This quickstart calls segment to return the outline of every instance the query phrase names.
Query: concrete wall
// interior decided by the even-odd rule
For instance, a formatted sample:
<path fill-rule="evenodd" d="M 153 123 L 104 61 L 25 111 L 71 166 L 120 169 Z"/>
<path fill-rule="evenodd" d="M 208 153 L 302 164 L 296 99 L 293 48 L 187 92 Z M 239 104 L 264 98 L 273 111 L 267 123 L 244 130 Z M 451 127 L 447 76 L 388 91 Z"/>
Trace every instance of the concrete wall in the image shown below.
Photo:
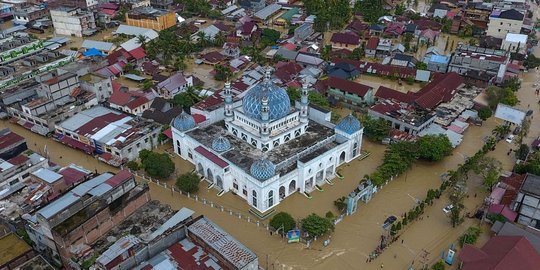
<path fill-rule="evenodd" d="M 503 19 L 490 17 L 489 19 L 488 28 L 486 34 L 488 36 L 496 37 L 498 38 L 505 39 L 507 33 L 520 33 L 523 23 L 522 21 Z"/>

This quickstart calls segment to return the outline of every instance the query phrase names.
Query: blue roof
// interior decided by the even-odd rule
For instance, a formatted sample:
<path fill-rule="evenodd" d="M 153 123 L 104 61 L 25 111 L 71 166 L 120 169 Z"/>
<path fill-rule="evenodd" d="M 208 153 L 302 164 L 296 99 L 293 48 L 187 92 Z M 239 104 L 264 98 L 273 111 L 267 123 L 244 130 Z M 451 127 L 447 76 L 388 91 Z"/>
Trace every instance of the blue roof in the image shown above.
<path fill-rule="evenodd" d="M 243 99 L 243 110 L 249 117 L 261 120 L 262 102 L 264 98 L 268 98 L 269 120 L 279 119 L 287 115 L 290 111 L 290 100 L 286 90 L 275 85 L 268 79 L 265 79 L 265 81 L 260 83 L 249 91 Z"/>
<path fill-rule="evenodd" d="M 432 55 L 430 59 L 431 62 L 439 63 L 443 64 L 447 64 L 449 62 L 449 58 L 448 56 L 440 55 Z"/>
<path fill-rule="evenodd" d="M 344 118 L 337 124 L 335 128 L 344 132 L 350 135 L 355 133 L 359 131 L 362 127 L 361 123 L 360 122 L 357 118 L 350 114 Z"/>
<path fill-rule="evenodd" d="M 275 165 L 270 161 L 266 159 L 260 159 L 262 160 L 257 160 L 251 165 L 250 170 L 251 175 L 255 178 L 262 181 L 266 180 L 270 178 L 275 175 Z"/>
<path fill-rule="evenodd" d="M 218 152 L 223 152 L 229 150 L 231 147 L 231 145 L 228 139 L 222 136 L 220 136 L 213 140 L 212 145 L 212 149 Z"/>
<path fill-rule="evenodd" d="M 87 57 L 102 56 L 100 57 L 106 56 L 103 53 L 95 48 L 91 48 L 83 52 L 83 56 Z"/>
<path fill-rule="evenodd" d="M 172 126 L 178 130 L 181 131 L 186 131 L 195 127 L 196 123 L 193 117 L 185 112 L 184 110 L 183 112 L 172 120 Z"/>

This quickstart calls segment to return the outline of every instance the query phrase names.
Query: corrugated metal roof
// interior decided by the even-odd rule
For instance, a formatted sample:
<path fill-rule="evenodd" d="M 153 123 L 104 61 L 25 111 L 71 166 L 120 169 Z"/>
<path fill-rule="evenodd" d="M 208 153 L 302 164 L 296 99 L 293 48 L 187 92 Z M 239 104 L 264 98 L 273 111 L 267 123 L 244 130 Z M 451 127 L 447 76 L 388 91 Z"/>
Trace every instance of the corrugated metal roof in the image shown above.
<path fill-rule="evenodd" d="M 112 50 L 115 46 L 113 43 L 105 42 L 101 41 L 89 40 L 84 40 L 81 46 L 81 48 L 84 48 L 89 49 L 94 48 L 101 51 L 107 52 Z"/>
<path fill-rule="evenodd" d="M 510 122 L 519 126 L 521 126 L 522 123 L 526 115 L 526 113 L 525 112 L 507 105 L 503 104 L 498 104 L 495 114 L 495 117 L 503 120 L 506 121 Z"/>
<path fill-rule="evenodd" d="M 170 218 L 148 237 L 149 238 L 144 240 L 149 241 L 150 241 L 154 239 L 162 234 L 169 229 L 183 222 L 188 219 L 195 213 L 193 210 L 183 207 L 178 211 Z"/>
<path fill-rule="evenodd" d="M 272 4 L 260 10 L 254 14 L 254 17 L 261 18 L 259 19 L 265 20 L 270 16 L 276 12 L 281 9 L 282 6 L 278 4 Z"/>
<path fill-rule="evenodd" d="M 51 184 L 59 180 L 63 177 L 62 175 L 48 169 L 44 168 L 41 168 L 31 174 L 46 182 L 50 184 Z"/>
<path fill-rule="evenodd" d="M 132 247 L 141 242 L 136 236 L 128 235 L 121 238 L 112 245 L 104 252 L 97 258 L 97 263 L 98 262 L 104 266 L 108 264 L 116 258 L 121 255 Z"/>
<path fill-rule="evenodd" d="M 48 219 L 68 207 L 72 204 L 79 200 L 80 197 L 71 192 L 70 192 L 50 203 L 46 206 L 38 211 L 37 213 Z"/>

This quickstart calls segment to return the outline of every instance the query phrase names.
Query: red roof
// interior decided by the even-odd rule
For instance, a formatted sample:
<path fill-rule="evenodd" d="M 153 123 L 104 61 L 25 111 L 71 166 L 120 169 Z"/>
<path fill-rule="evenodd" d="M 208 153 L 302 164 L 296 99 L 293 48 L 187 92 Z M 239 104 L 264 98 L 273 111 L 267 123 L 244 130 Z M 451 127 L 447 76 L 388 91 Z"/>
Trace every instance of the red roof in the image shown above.
<path fill-rule="evenodd" d="M 106 183 L 113 187 L 113 188 L 118 186 L 125 182 L 133 177 L 133 174 L 127 171 L 123 170 L 122 170 L 117 173 L 117 174 L 105 181 L 105 183 Z"/>
<path fill-rule="evenodd" d="M 139 60 L 145 57 L 146 55 L 144 49 L 142 47 L 138 47 L 128 52 L 131 56 L 137 60 Z"/>
<path fill-rule="evenodd" d="M 202 58 L 206 61 L 210 63 L 217 63 L 222 61 L 227 57 L 222 54 L 216 51 L 212 51 L 203 55 Z"/>
<path fill-rule="evenodd" d="M 380 86 L 374 96 L 383 99 L 392 99 L 399 102 L 410 103 L 414 98 L 413 96 L 384 86 Z"/>
<path fill-rule="evenodd" d="M 480 249 L 468 244 L 465 245 L 459 256 L 463 263 L 462 270 L 506 270 L 510 269 L 529 270 L 537 270 L 540 260 L 540 255 L 531 244 L 525 236 L 494 236 Z"/>
<path fill-rule="evenodd" d="M 370 86 L 365 85 L 351 81 L 335 77 L 330 77 L 327 82 L 327 85 L 332 88 L 341 90 L 348 93 L 353 94 L 355 94 L 361 97 L 365 96 L 368 92 L 368 91 L 372 89 Z"/>
<path fill-rule="evenodd" d="M 359 43 L 359 36 L 352 32 L 347 32 L 349 33 L 334 33 L 331 38 L 331 42 L 336 43 L 348 44 L 353 45 L 358 45 Z"/>
<path fill-rule="evenodd" d="M 302 69 L 302 67 L 298 64 L 294 62 L 288 62 L 278 67 L 280 68 L 276 67 L 276 72 L 273 74 L 284 83 L 286 83 L 292 80 L 299 74 Z"/>
<path fill-rule="evenodd" d="M 211 108 L 222 103 L 223 103 L 223 99 L 220 95 L 219 93 L 215 93 L 210 96 L 192 106 L 197 109 L 204 110 Z"/>
<path fill-rule="evenodd" d="M 172 133 L 172 129 L 170 127 L 161 133 L 165 134 L 164 135 L 171 139 L 173 138 Z"/>
<path fill-rule="evenodd" d="M 256 27 L 256 23 L 252 21 L 244 23 L 241 27 L 241 34 L 244 35 L 249 35 L 255 30 L 252 30 Z"/>
<path fill-rule="evenodd" d="M 99 117 L 97 117 L 91 120 L 77 129 L 75 132 L 78 134 L 85 136 L 92 135 L 106 126 L 111 123 L 122 119 L 128 116 L 124 114 L 122 114 L 108 113 Z M 69 138 L 68 136 L 64 136 L 64 138 L 68 137 Z"/>
<path fill-rule="evenodd" d="M 63 170 L 59 172 L 63 177 L 65 183 L 69 186 L 76 183 L 83 181 L 86 175 L 86 173 L 76 169 L 68 167 Z"/>
<path fill-rule="evenodd" d="M 513 221 L 516 219 L 517 215 L 517 213 L 510 209 L 507 205 L 497 204 L 493 204 L 489 206 L 488 213 L 493 214 L 499 214 L 503 216 L 509 221 Z"/>
<path fill-rule="evenodd" d="M 11 146 L 17 144 L 19 144 L 25 141 L 25 138 L 15 133 L 10 131 L 10 132 L 0 137 L 0 150 Z"/>
<path fill-rule="evenodd" d="M 111 9 L 101 8 L 100 11 L 101 13 L 111 16 L 116 14 L 116 11 Z"/>
<path fill-rule="evenodd" d="M 23 154 L 16 156 L 8 160 L 7 161 L 11 164 L 17 166 L 22 164 L 26 162 L 26 161 L 30 159 L 25 155 L 21 155 Z"/>
<path fill-rule="evenodd" d="M 199 114 L 192 114 L 192 116 L 197 124 L 204 122 L 206 119 L 207 118 L 203 115 Z"/>
<path fill-rule="evenodd" d="M 287 43 L 281 46 L 284 48 L 292 51 L 296 50 L 296 45 L 291 43 Z"/>
<path fill-rule="evenodd" d="M 132 110 L 140 106 L 149 102 L 149 99 L 144 96 L 140 96 L 142 97 L 138 97 L 126 104 L 127 107 Z"/>
<path fill-rule="evenodd" d="M 201 146 L 197 146 L 194 150 L 202 155 L 207 159 L 217 165 L 222 168 L 228 167 L 230 165 L 229 164 L 218 156 L 213 153 L 209 151 L 205 148 Z"/>
<path fill-rule="evenodd" d="M 416 94 L 417 97 L 415 101 L 417 105 L 425 109 L 431 109 L 433 108 L 442 102 L 446 102 L 450 101 L 455 94 L 457 87 L 463 83 L 464 79 L 457 73 L 452 72 L 436 76 L 434 80 L 424 87 L 418 92 Z"/>
<path fill-rule="evenodd" d="M 379 38 L 375 36 L 372 36 L 368 41 L 366 47 L 364 48 L 369 49 L 373 50 L 376 49 L 379 43 Z"/>

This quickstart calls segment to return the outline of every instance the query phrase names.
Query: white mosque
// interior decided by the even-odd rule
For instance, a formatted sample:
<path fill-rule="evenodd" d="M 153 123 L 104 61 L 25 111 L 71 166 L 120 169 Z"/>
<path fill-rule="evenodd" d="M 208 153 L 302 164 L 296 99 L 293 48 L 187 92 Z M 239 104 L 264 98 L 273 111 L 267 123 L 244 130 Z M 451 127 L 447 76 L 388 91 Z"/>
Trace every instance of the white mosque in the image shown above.
<path fill-rule="evenodd" d="M 269 70 L 263 82 L 249 90 L 241 101 L 233 102 L 230 84 L 225 85 L 225 102 L 224 115 L 218 119 L 211 119 L 197 125 L 192 116 L 184 112 L 175 118 L 171 123 L 175 153 L 194 164 L 197 172 L 207 181 L 222 192 L 232 192 L 245 199 L 254 209 L 264 214 L 294 192 L 302 192 L 306 195 L 335 177 L 337 167 L 354 159 L 360 155 L 362 142 L 363 128 L 360 122 L 350 114 L 335 125 L 330 122 L 331 113 L 308 105 L 308 86 L 305 84 L 301 92 L 301 100 L 292 108 L 286 91 L 271 83 Z"/>

